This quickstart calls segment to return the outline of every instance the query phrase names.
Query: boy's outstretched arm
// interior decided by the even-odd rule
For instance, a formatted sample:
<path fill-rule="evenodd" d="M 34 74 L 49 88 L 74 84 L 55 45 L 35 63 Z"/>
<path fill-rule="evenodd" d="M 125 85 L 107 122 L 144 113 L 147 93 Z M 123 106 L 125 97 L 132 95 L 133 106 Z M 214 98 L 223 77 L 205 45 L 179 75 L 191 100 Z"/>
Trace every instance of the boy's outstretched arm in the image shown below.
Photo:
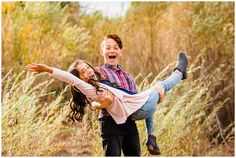
<path fill-rule="evenodd" d="M 53 73 L 53 69 L 45 64 L 36 64 L 32 63 L 32 64 L 27 65 L 27 67 L 26 67 L 28 71 L 32 72 L 34 74 L 42 73 L 43 72 L 47 72 L 51 74 Z"/>

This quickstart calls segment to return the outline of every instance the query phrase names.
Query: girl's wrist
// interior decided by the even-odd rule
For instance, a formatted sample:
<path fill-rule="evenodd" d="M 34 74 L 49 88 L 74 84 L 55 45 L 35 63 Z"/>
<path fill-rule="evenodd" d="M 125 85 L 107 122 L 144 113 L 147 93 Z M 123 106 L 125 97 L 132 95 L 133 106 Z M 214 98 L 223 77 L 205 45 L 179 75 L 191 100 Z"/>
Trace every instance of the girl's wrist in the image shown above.
<path fill-rule="evenodd" d="M 46 65 L 44 69 L 45 71 L 51 74 L 53 73 L 53 69 L 50 67 Z"/>

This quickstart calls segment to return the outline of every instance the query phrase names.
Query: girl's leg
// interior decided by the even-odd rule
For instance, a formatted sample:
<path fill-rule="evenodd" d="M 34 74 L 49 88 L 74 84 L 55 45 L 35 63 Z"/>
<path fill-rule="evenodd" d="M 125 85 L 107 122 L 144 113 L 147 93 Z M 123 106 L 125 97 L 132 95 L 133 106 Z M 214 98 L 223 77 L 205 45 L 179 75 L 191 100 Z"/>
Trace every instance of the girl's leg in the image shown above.
<path fill-rule="evenodd" d="M 157 87 L 161 86 L 165 91 L 165 92 L 168 91 L 179 83 L 182 79 L 186 79 L 187 75 L 186 77 L 187 60 L 186 56 L 184 53 L 180 53 L 179 56 L 176 69 L 175 70 L 166 80 L 159 82 L 155 84 L 153 89 L 148 100 L 147 101 L 141 108 L 134 113 L 132 115 L 134 120 L 138 120 L 145 119 L 147 129 L 148 133 L 152 133 L 154 131 L 153 116 L 154 113 L 156 109 L 156 106 L 159 100 L 160 96 L 158 92 L 156 90 Z M 160 151 L 156 143 L 156 137 L 153 135 L 149 134 L 148 137 L 147 146 L 150 153 L 153 154 L 157 155 L 160 154 Z M 181 72 L 179 71 L 180 69 L 181 71 Z"/>
<path fill-rule="evenodd" d="M 157 87 L 161 86 L 165 91 L 165 92 L 169 90 L 179 83 L 181 80 L 183 76 L 181 72 L 179 70 L 175 70 L 172 74 L 172 75 L 167 78 L 166 80 L 162 81 L 159 82 L 154 85 L 154 87 L 151 92 L 148 100 L 147 101 L 142 107 L 132 114 L 132 118 L 135 120 L 139 120 L 146 119 L 152 117 L 156 109 L 156 106 L 159 100 L 160 96 L 158 92 L 156 90 Z M 146 126 L 149 127 L 150 127 L 151 123 L 150 124 Z"/>
<path fill-rule="evenodd" d="M 154 128 L 153 115 L 150 117 L 145 119 L 145 121 L 147 132 L 148 134 L 152 134 L 154 132 Z"/>
<path fill-rule="evenodd" d="M 149 153 L 155 155 L 159 155 L 160 153 L 159 147 L 158 146 L 156 142 L 156 137 L 151 133 L 154 133 L 154 128 L 153 119 L 154 111 L 155 113 L 157 103 L 159 99 L 159 93 L 154 89 L 152 89 L 152 91 L 150 94 L 149 98 L 145 104 L 138 110 L 134 113 L 132 114 L 132 118 L 135 120 L 140 120 L 145 119 L 146 126 L 148 135 L 148 139 L 146 144 L 148 149 Z"/>
<path fill-rule="evenodd" d="M 161 155 L 160 150 L 156 142 L 156 138 L 154 135 L 154 122 L 153 124 L 154 119 L 153 116 L 156 109 L 156 106 L 159 99 L 159 93 L 154 89 L 153 88 L 149 98 L 145 104 L 145 105 L 140 108 L 139 110 L 132 114 L 133 119 L 138 120 L 145 119 L 146 127 L 148 136 L 147 137 L 147 143 L 146 141 L 147 148 L 150 154 L 155 155 L 159 155 L 160 153 Z"/>
<path fill-rule="evenodd" d="M 184 52 L 180 52 L 178 56 L 177 64 L 176 65 L 176 69 L 175 67 L 174 71 L 171 76 L 170 76 L 165 80 L 154 85 L 155 89 L 158 85 L 159 86 L 163 87 L 165 91 L 169 91 L 172 88 L 177 84 L 181 81 L 179 80 L 183 80 L 187 78 L 187 74 L 188 60 L 186 54 Z"/>
<path fill-rule="evenodd" d="M 154 88 L 156 88 L 160 86 L 165 90 L 166 93 L 168 91 L 179 83 L 183 77 L 182 73 L 178 70 L 177 69 L 170 75 L 172 76 L 169 76 L 166 80 L 158 82 L 154 85 Z"/>
<path fill-rule="evenodd" d="M 135 120 L 141 120 L 146 119 L 152 117 L 156 109 L 156 106 L 159 100 L 160 95 L 159 94 L 155 89 L 152 89 L 149 98 L 146 102 L 142 107 L 132 114 L 132 119 Z"/>
<path fill-rule="evenodd" d="M 154 155 L 158 155 L 161 154 L 160 150 L 157 144 L 155 134 L 154 136 L 154 132 L 153 115 L 151 115 L 151 117 L 145 119 L 146 126 L 148 135 L 147 136 L 147 140 L 146 145 L 148 150 L 150 154 Z"/>

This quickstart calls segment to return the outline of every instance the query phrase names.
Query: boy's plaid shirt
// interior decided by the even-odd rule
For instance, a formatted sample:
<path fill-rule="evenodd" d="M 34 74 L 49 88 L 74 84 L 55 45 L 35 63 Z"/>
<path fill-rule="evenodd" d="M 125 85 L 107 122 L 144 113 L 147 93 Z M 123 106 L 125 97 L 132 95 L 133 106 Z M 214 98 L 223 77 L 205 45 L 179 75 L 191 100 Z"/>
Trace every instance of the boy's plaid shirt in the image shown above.
<path fill-rule="evenodd" d="M 101 67 L 96 67 L 96 70 L 101 73 L 104 77 L 112 83 L 114 83 L 118 86 L 133 92 L 137 93 L 137 88 L 134 81 L 133 77 L 129 74 L 125 72 L 121 69 L 121 65 L 117 64 L 119 65 L 116 67 L 106 64 Z"/>

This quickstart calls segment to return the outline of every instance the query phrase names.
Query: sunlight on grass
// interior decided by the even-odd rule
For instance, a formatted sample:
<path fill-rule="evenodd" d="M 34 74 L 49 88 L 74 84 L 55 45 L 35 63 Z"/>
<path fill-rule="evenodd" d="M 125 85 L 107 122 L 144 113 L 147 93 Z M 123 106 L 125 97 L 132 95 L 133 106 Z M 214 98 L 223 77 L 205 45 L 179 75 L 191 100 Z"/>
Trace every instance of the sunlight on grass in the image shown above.
<path fill-rule="evenodd" d="M 93 111 L 87 108 L 87 113 L 81 123 L 74 123 L 73 126 L 67 117 L 70 111 L 68 99 L 65 99 L 65 95 L 68 91 L 68 86 L 56 96 L 54 91 L 47 93 L 47 88 L 55 82 L 52 78 L 35 85 L 36 80 L 45 76 L 45 74 L 34 76 L 24 71 L 17 75 L 11 71 L 3 78 L 2 85 L 3 83 L 2 122 L 2 155 L 5 156 L 96 156 L 102 156 L 103 152 L 98 122 L 98 111 Z M 230 101 L 231 96 L 220 98 L 218 97 L 228 91 L 233 91 L 233 82 L 231 82 L 220 91 L 213 96 L 209 94 L 225 77 L 223 73 L 216 76 L 207 76 L 208 83 L 203 81 L 206 80 L 205 72 L 201 71 L 201 67 L 196 68 L 190 65 L 189 78 L 183 81 L 172 90 L 167 92 L 163 102 L 157 105 L 157 109 L 155 113 L 155 133 L 157 137 L 157 141 L 162 151 L 162 156 L 195 156 L 218 155 L 222 154 L 217 149 L 232 151 L 232 140 L 232 135 L 234 132 L 233 124 L 223 131 L 217 124 L 217 114 L 222 107 Z M 142 153 L 142 156 L 150 156 L 146 149 L 145 143 L 146 141 L 146 130 L 144 121 L 137 121 L 137 125 L 139 130 Z M 169 75 L 168 70 L 174 66 L 167 66 L 155 80 L 159 80 Z M 218 146 L 218 142 L 222 137 L 219 132 L 227 132 L 228 134 L 224 142 L 226 146 L 222 145 Z M 140 85 L 144 90 L 152 85 L 147 82 L 148 75 Z M 200 69 L 200 74 L 198 80 L 193 80 L 193 73 Z M 44 100 L 47 96 L 56 97 L 51 102 L 45 102 Z M 218 132 L 218 136 L 213 134 Z M 221 80 L 216 79 L 220 76 Z M 224 67 L 229 69 L 231 67 Z"/>

